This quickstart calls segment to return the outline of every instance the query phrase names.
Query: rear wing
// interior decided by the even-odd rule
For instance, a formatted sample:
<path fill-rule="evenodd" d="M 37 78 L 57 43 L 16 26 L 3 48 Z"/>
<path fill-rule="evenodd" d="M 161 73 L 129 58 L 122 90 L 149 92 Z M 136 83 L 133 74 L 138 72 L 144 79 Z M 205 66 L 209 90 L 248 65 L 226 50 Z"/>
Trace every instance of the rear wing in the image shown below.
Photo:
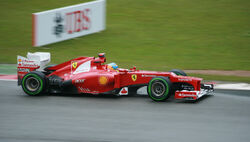
<path fill-rule="evenodd" d="M 17 59 L 17 69 L 18 81 L 18 85 L 22 84 L 21 83 L 21 81 L 24 75 L 32 71 L 36 71 L 35 70 L 39 71 L 43 71 L 43 70 L 45 67 L 50 61 L 50 59 L 51 57 L 49 52 L 38 52 L 32 53 L 28 52 L 27 55 L 27 57 L 19 56 L 18 54 Z"/>

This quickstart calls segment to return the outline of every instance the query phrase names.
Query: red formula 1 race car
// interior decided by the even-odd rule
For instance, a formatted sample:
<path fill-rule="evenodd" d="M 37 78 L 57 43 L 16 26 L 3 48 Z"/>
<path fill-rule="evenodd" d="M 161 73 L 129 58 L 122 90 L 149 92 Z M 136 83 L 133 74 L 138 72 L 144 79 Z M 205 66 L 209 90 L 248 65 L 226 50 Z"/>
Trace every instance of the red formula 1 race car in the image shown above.
<path fill-rule="evenodd" d="M 131 69 L 125 69 L 119 68 L 115 63 L 105 64 L 106 60 L 104 53 L 99 54 L 97 58 L 93 57 L 79 57 L 57 65 L 52 65 L 45 67 L 46 64 L 50 62 L 50 53 L 42 52 L 37 52 L 35 53 L 28 53 L 27 57 L 18 56 L 18 85 L 21 85 L 25 93 L 32 96 L 39 95 L 45 93 L 77 93 L 100 94 L 129 95 L 132 92 L 136 92 L 137 89 L 144 86 L 147 86 L 148 97 L 156 101 L 163 101 L 169 98 L 173 93 L 176 100 L 177 99 L 183 99 L 196 100 L 205 95 L 213 93 L 213 84 L 201 84 L 202 79 L 200 78 L 187 76 L 183 71 L 177 69 L 167 72 L 161 72 L 137 70 L 135 66 Z"/>

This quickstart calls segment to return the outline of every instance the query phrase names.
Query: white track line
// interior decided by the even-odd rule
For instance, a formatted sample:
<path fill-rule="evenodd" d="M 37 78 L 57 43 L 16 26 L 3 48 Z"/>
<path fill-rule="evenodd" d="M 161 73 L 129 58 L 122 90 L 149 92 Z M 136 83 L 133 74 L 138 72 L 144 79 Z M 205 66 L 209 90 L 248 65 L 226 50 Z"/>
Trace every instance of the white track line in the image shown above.
<path fill-rule="evenodd" d="M 17 81 L 17 79 L 0 79 L 0 81 Z"/>
<path fill-rule="evenodd" d="M 215 87 L 213 88 L 217 89 L 221 89 L 236 90 L 250 90 L 250 84 L 244 83 L 233 83 L 229 84 L 215 84 Z"/>

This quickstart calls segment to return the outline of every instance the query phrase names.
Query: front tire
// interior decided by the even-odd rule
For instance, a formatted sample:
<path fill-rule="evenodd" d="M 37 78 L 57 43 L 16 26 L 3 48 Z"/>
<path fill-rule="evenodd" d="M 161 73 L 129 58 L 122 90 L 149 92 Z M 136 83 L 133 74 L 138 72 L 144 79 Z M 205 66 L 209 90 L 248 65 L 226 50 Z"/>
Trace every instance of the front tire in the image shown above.
<path fill-rule="evenodd" d="M 26 94 L 31 96 L 35 96 L 39 95 L 45 91 L 46 85 L 46 77 L 43 73 L 36 71 L 32 71 L 34 72 L 31 72 L 25 75 L 22 80 L 22 86 L 23 90 Z"/>
<path fill-rule="evenodd" d="M 148 85 L 148 89 L 147 89 L 149 97 L 153 100 L 156 101 L 163 101 L 167 100 L 170 96 L 172 91 L 172 84 L 170 80 L 166 77 L 155 77 L 153 78 L 152 78 Z"/>

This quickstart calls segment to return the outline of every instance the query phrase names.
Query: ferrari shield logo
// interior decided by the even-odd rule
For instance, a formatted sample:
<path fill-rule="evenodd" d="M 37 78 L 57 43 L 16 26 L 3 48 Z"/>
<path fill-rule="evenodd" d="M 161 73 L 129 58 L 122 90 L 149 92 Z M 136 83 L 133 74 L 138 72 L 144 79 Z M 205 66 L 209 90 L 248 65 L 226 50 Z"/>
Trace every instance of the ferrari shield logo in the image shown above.
<path fill-rule="evenodd" d="M 73 68 L 76 68 L 77 66 L 77 62 L 73 62 L 72 65 Z"/>
<path fill-rule="evenodd" d="M 135 74 L 134 73 L 131 77 L 133 81 L 136 81 L 137 79 L 137 75 Z"/>

